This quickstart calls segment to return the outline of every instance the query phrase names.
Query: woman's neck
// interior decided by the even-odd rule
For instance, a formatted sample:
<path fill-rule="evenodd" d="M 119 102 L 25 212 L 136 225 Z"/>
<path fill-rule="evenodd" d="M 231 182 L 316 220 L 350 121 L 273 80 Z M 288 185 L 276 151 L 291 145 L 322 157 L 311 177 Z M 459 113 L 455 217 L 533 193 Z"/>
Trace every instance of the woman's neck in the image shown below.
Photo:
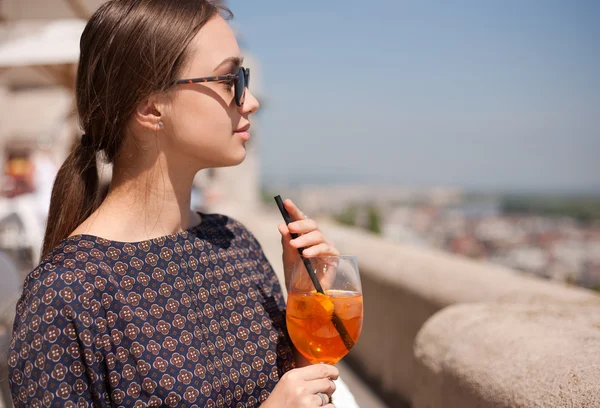
<path fill-rule="evenodd" d="M 184 162 L 173 163 L 168 161 L 165 156 L 159 153 L 152 157 L 146 156 L 146 163 L 135 162 L 132 155 L 126 160 L 122 156 L 115 161 L 112 179 L 107 196 L 98 209 L 79 227 L 74 231 L 73 235 L 85 233 L 116 241 L 135 242 L 180 232 L 198 224 L 201 217 L 190 210 L 191 190 L 195 172 Z"/>

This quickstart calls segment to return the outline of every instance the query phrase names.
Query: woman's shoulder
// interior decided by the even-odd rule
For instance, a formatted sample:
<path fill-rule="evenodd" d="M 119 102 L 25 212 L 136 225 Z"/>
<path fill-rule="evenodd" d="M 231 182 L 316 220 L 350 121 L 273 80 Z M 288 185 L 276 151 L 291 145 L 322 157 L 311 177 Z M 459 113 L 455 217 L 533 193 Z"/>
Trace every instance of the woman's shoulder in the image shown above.
<path fill-rule="evenodd" d="M 73 237 L 64 240 L 47 254 L 43 258 L 39 264 L 26 276 L 23 286 L 23 297 L 40 294 L 59 292 L 70 293 L 76 297 L 84 293 L 89 293 L 97 283 L 98 278 L 105 280 L 112 269 L 106 259 L 106 252 L 100 249 L 97 242 L 79 237 Z M 70 301 L 71 294 L 65 300 Z"/>

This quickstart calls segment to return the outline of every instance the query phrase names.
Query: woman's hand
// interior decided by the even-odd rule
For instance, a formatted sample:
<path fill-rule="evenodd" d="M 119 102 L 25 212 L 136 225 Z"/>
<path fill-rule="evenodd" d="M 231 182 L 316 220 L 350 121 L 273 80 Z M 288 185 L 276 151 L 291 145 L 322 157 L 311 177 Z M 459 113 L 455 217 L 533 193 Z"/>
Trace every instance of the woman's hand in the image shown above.
<path fill-rule="evenodd" d="M 316 364 L 305 367 L 293 369 L 286 373 L 282 377 L 271 393 L 268 399 L 263 403 L 262 407 L 267 408 L 277 408 L 281 407 L 292 408 L 297 408 L 320 407 L 335 408 L 331 402 L 324 404 L 323 399 L 316 393 L 321 393 L 325 394 L 328 401 L 331 401 L 331 395 L 335 392 L 336 386 L 332 379 L 337 379 L 339 374 L 338 369 L 334 366 L 323 364 Z"/>
<path fill-rule="evenodd" d="M 298 248 L 304 248 L 302 254 L 305 258 L 309 258 L 323 256 L 339 256 L 339 251 L 331 242 L 327 240 L 323 233 L 319 230 L 315 221 L 305 217 L 305 215 L 290 199 L 284 200 L 284 205 L 293 220 L 288 226 L 284 222 L 277 227 L 282 236 L 283 256 L 283 262 L 286 287 L 289 287 L 290 280 L 293 268 L 296 261 L 299 257 Z M 299 235 L 297 239 L 292 239 L 291 233 L 295 233 Z"/>

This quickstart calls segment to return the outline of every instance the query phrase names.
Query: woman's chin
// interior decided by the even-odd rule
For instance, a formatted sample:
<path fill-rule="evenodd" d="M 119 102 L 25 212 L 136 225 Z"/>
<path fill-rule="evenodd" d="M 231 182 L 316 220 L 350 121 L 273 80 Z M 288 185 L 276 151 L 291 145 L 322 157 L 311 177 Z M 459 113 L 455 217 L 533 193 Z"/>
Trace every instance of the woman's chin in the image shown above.
<path fill-rule="evenodd" d="M 242 163 L 246 158 L 247 154 L 246 146 L 244 143 L 243 150 L 239 152 L 235 159 L 235 164 L 232 165 L 238 165 Z"/>
<path fill-rule="evenodd" d="M 239 165 L 244 162 L 244 161 L 246 157 L 246 153 L 245 148 L 243 151 L 229 157 L 225 160 L 224 160 L 216 166 L 214 167 L 231 167 Z"/>

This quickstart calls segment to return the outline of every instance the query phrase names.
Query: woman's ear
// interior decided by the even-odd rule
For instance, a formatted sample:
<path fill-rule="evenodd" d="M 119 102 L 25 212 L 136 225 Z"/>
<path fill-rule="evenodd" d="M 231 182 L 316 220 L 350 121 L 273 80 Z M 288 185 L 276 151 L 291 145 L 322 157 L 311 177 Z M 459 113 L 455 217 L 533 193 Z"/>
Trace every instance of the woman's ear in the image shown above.
<path fill-rule="evenodd" d="M 134 121 L 142 128 L 155 132 L 159 130 L 163 127 L 163 120 L 162 111 L 164 110 L 157 96 L 151 96 L 138 105 L 134 114 Z"/>

